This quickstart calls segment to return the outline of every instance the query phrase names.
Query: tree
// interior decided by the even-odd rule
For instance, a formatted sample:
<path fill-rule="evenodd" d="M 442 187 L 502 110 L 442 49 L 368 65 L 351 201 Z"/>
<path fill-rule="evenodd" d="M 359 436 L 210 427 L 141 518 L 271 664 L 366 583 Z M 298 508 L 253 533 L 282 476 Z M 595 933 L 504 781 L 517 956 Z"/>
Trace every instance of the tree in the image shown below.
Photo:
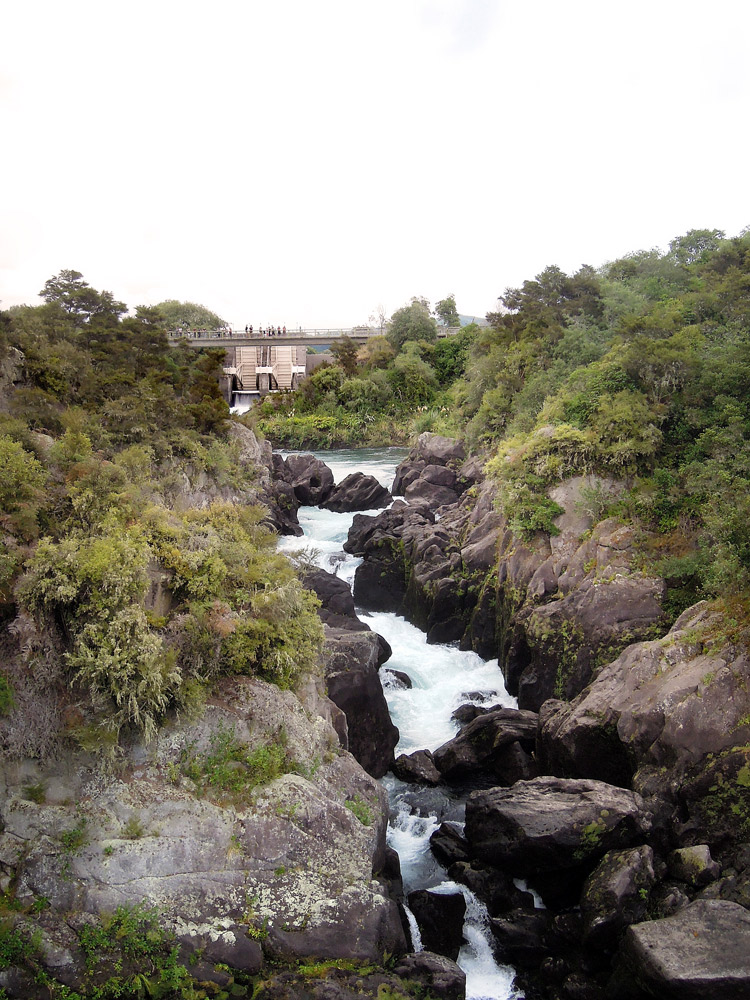
<path fill-rule="evenodd" d="M 395 311 L 388 326 L 387 338 L 397 352 L 406 341 L 418 341 L 423 340 L 431 343 L 437 339 L 436 325 L 435 320 L 431 317 L 427 303 L 423 300 L 414 298 L 409 305 Z"/>
<path fill-rule="evenodd" d="M 111 291 L 98 292 L 85 281 L 81 272 L 73 270 L 62 270 L 59 274 L 47 280 L 39 295 L 49 304 L 56 304 L 77 321 L 88 322 L 94 315 L 116 320 L 127 311 L 127 305 L 114 299 Z"/>
<path fill-rule="evenodd" d="M 340 340 L 331 345 L 330 351 L 334 358 L 337 365 L 341 367 L 347 376 L 351 377 L 355 375 L 357 370 L 358 364 L 357 358 L 359 349 L 357 343 L 351 338 L 347 336 L 343 336 Z"/>
<path fill-rule="evenodd" d="M 451 293 L 448 297 L 438 302 L 435 307 L 435 311 L 439 318 L 443 326 L 452 327 L 458 327 L 461 325 L 456 305 L 455 296 Z"/>
<path fill-rule="evenodd" d="M 183 302 L 176 300 L 165 300 L 156 306 L 162 316 L 167 329 L 188 328 L 193 329 L 202 328 L 215 330 L 229 325 L 222 318 L 202 305 L 189 302 Z"/>
<path fill-rule="evenodd" d="M 718 249 L 720 242 L 725 238 L 725 232 L 717 229 L 694 229 L 687 232 L 684 236 L 676 237 L 669 242 L 669 253 L 678 264 L 688 265 L 704 259 L 712 252 Z"/>

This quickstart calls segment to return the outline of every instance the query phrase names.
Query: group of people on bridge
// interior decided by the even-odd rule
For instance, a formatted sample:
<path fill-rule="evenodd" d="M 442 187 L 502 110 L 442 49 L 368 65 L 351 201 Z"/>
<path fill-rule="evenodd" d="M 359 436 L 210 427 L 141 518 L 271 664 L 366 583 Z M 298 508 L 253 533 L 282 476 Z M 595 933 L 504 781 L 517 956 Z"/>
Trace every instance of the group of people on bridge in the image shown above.
<path fill-rule="evenodd" d="M 278 327 L 270 326 L 265 329 L 261 327 L 258 330 L 258 336 L 281 336 L 287 334 L 287 329 L 285 325 L 282 327 Z M 248 336 L 254 336 L 254 328 L 252 324 L 245 326 L 245 334 Z"/>

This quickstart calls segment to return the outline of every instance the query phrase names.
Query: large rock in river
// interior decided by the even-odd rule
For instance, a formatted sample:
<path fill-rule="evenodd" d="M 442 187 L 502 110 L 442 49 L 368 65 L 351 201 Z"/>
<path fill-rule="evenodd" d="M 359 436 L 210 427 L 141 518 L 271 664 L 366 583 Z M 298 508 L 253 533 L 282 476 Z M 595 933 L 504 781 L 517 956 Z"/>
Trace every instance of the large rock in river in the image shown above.
<path fill-rule="evenodd" d="M 344 478 L 332 491 L 326 500 L 319 504 L 322 508 L 336 512 L 352 512 L 377 509 L 387 507 L 392 499 L 390 492 L 378 482 L 375 477 L 359 472 L 355 472 Z"/>
<path fill-rule="evenodd" d="M 602 856 L 606 851 L 630 846 L 643 840 L 651 825 L 651 817 L 644 809 L 641 797 L 632 792 L 594 780 L 578 780 L 542 777 L 527 781 L 519 781 L 509 789 L 497 788 L 472 792 L 467 801 L 465 835 L 474 857 L 519 876 L 576 867 Z"/>
<path fill-rule="evenodd" d="M 381 653 L 378 634 L 371 632 L 358 632 L 325 626 L 326 640 L 325 665 L 328 694 L 331 700 L 347 715 L 349 750 L 366 770 L 376 778 L 382 777 L 393 763 L 395 747 L 399 737 L 398 730 L 391 721 L 378 671 Z"/>
<path fill-rule="evenodd" d="M 433 755 L 435 766 L 448 781 L 458 781 L 482 773 L 495 778 L 501 784 L 509 785 L 522 778 L 535 777 L 530 756 L 535 747 L 538 717 L 536 713 L 508 708 L 500 708 L 479 715 L 466 725 L 457 736 L 436 750 Z M 523 754 L 527 759 L 527 767 L 523 768 Z"/>
<path fill-rule="evenodd" d="M 312 506 L 318 505 L 328 498 L 334 487 L 334 478 L 332 470 L 320 460 L 309 454 L 291 454 L 284 460 L 288 474 L 287 478 L 291 485 L 298 501 L 302 504 Z"/>

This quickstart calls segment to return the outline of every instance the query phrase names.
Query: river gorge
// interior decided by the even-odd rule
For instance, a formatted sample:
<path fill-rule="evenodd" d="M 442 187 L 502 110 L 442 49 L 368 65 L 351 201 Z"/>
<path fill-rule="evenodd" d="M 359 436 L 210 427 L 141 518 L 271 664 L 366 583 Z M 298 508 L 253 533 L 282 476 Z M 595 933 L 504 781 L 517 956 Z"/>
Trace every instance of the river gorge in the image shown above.
<path fill-rule="evenodd" d="M 395 752 L 407 754 L 424 749 L 433 751 L 456 735 L 458 726 L 451 714 L 463 704 L 515 706 L 516 701 L 507 694 L 497 660 L 484 660 L 472 651 L 461 651 L 453 644 L 428 645 L 424 632 L 394 613 L 358 611 L 358 615 L 388 642 L 394 652 L 380 672 L 390 713 L 401 734 Z M 391 816 L 387 842 L 398 851 L 405 893 L 428 887 L 436 892 L 465 894 L 467 904 L 463 943 L 457 961 L 466 973 L 466 1000 L 506 1000 L 524 995 L 513 989 L 513 970 L 496 964 L 486 909 L 469 889 L 450 881 L 430 850 L 430 837 L 446 819 L 463 829 L 463 796 L 457 792 L 438 794 L 388 775 L 384 780 L 389 796 Z M 354 515 L 305 506 L 297 512 L 304 536 L 282 538 L 281 547 L 287 552 L 310 546 L 320 567 L 353 584 L 355 569 L 361 560 L 345 553 L 343 549 Z M 392 486 L 397 464 L 406 456 L 401 449 L 364 450 L 314 453 L 333 471 L 337 484 L 354 471 L 374 476 L 386 489 Z M 417 924 L 407 907 L 415 950 L 420 946 Z M 393 673 L 400 670 L 409 676 L 412 687 L 406 688 Z"/>

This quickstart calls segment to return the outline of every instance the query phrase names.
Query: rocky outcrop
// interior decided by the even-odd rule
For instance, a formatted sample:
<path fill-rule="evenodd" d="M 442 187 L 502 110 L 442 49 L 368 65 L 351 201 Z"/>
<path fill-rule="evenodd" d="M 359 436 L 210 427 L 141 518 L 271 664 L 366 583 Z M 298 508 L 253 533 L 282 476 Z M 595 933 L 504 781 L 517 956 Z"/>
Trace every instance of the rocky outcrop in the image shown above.
<path fill-rule="evenodd" d="M 325 672 L 329 697 L 343 711 L 347 718 L 349 749 L 367 772 L 375 777 L 382 777 L 390 767 L 394 759 L 393 751 L 399 739 L 398 731 L 391 721 L 378 673 L 381 651 L 378 635 L 370 631 L 354 631 L 326 626 Z"/>
<path fill-rule="evenodd" d="M 383 1000 L 387 997 L 429 996 L 441 1000 L 465 1000 L 465 974 L 452 960 L 430 952 L 404 955 L 393 970 L 377 969 L 369 972 L 367 968 L 338 968 L 335 963 L 322 963 L 296 971 L 289 969 L 270 975 L 266 972 L 251 989 L 254 1000 L 289 1000 L 293 998 L 303 1000 Z"/>
<path fill-rule="evenodd" d="M 654 862 L 654 852 L 649 846 L 643 845 L 629 850 L 607 852 L 583 885 L 580 904 L 584 922 L 584 940 L 593 947 L 604 945 L 611 948 L 615 945 L 619 934 L 626 926 L 646 919 L 649 893 L 655 881 Z"/>
<path fill-rule="evenodd" d="M 428 951 L 424 951 L 405 956 L 395 968 L 394 972 L 415 985 L 421 985 L 426 992 L 450 1000 L 464 1000 L 466 989 L 466 977 L 464 972 L 452 961 L 444 956 L 434 954 Z"/>
<path fill-rule="evenodd" d="M 465 461 L 460 443 L 425 434 L 399 468 L 392 492 L 403 492 L 410 503 L 406 508 L 396 502 L 390 510 L 374 517 L 355 518 L 345 550 L 364 557 L 355 577 L 355 598 L 361 606 L 403 614 L 427 632 L 429 642 L 457 641 L 487 657 L 499 655 L 509 692 L 518 696 L 519 708 L 537 710 L 550 697 L 574 698 L 590 681 L 595 671 L 635 640 L 655 637 L 664 628 L 663 580 L 642 575 L 633 568 L 634 531 L 611 519 L 595 525 L 582 510 L 582 491 L 596 482 L 612 488 L 613 482 L 575 476 L 550 492 L 565 511 L 556 521 L 556 535 L 522 539 L 513 534 L 495 503 L 493 485 L 481 481 L 481 468 L 475 460 Z"/>
<path fill-rule="evenodd" d="M 398 953 L 406 948 L 396 906 L 373 875 L 384 863 L 387 810 L 384 791 L 340 745 L 325 719 L 308 713 L 294 694 L 253 678 L 220 679 L 201 719 L 191 722 L 176 720 L 165 726 L 151 745 L 133 744 L 113 776 L 79 753 L 44 765 L 32 761 L 2 768 L 0 869 L 13 883 L 19 904 L 33 913 L 35 900 L 46 900 L 33 924 L 43 938 L 51 974 L 69 985 L 85 982 L 85 964 L 75 929 L 121 907 L 156 907 L 161 921 L 187 952 L 196 951 L 231 966 L 256 971 L 265 955 L 338 957 L 362 961 L 378 961 L 385 951 Z"/>
<path fill-rule="evenodd" d="M 379 483 L 375 477 L 356 472 L 345 477 L 340 483 L 335 486 L 327 499 L 319 504 L 322 508 L 336 512 L 352 512 L 377 509 L 386 507 L 391 503 L 392 497 L 389 491 Z"/>
<path fill-rule="evenodd" d="M 428 750 L 419 750 L 408 755 L 402 754 L 398 756 L 390 768 L 397 778 L 406 782 L 435 786 L 441 783 L 441 775 L 435 766 L 432 753 Z"/>
<path fill-rule="evenodd" d="M 427 432 L 423 432 L 419 437 L 415 446 L 397 468 L 392 489 L 393 495 L 403 495 L 406 489 L 419 478 L 423 470 L 429 466 L 433 466 L 455 469 L 459 467 L 466 457 L 463 445 L 456 440 Z"/>
<path fill-rule="evenodd" d="M 736 837 L 750 817 L 750 793 L 743 783 L 743 775 L 750 773 L 748 755 L 742 747 L 750 737 L 750 660 L 745 649 L 728 643 L 712 645 L 724 626 L 722 617 L 702 603 L 685 612 L 663 639 L 630 645 L 615 661 L 602 669 L 590 687 L 569 704 L 553 701 L 544 706 L 540 721 L 539 757 L 546 770 L 566 776 L 589 775 L 623 785 L 632 783 L 655 802 L 653 808 L 661 811 L 671 839 L 715 845 Z M 675 809 L 683 816 L 680 822 L 672 820 Z M 703 636 L 712 638 L 711 649 L 707 648 Z"/>

